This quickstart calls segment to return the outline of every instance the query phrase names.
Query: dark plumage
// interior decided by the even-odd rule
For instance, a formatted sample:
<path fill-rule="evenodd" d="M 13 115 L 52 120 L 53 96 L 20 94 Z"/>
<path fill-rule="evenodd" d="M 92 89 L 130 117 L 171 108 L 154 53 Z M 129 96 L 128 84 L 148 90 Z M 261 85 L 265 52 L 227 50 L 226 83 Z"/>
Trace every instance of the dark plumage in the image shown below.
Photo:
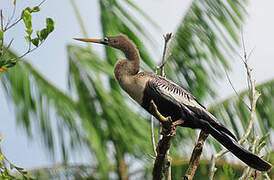
<path fill-rule="evenodd" d="M 270 169 L 271 165 L 256 155 L 246 150 L 240 145 L 238 144 L 235 136 L 211 114 L 207 111 L 205 107 L 198 102 L 195 97 L 179 86 L 171 81 L 167 79 L 154 74 L 153 73 L 139 72 L 140 64 L 140 57 L 137 49 L 133 42 L 124 35 L 118 35 L 120 36 L 107 37 L 102 40 L 86 39 L 75 39 L 80 41 L 99 43 L 113 47 L 124 52 L 126 59 L 118 61 L 115 66 L 114 71 L 115 76 L 121 87 L 137 102 L 150 113 L 154 115 L 154 112 L 150 112 L 150 106 L 151 100 L 153 100 L 161 114 L 166 117 L 170 116 L 173 121 L 182 120 L 185 122 L 181 126 L 195 129 L 198 128 L 210 134 L 218 141 L 236 156 L 251 167 L 261 171 L 266 171 Z"/>

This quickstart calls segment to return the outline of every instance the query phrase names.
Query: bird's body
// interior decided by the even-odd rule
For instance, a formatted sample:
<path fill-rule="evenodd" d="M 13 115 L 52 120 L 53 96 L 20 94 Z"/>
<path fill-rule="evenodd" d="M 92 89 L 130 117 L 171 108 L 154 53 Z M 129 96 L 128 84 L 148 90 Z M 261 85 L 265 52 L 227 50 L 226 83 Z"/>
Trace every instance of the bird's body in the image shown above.
<path fill-rule="evenodd" d="M 151 100 L 153 100 L 158 110 L 163 116 L 167 117 L 169 116 L 173 121 L 182 120 L 183 122 L 182 126 L 195 129 L 198 128 L 210 134 L 237 157 L 250 166 L 261 171 L 266 171 L 271 168 L 271 164 L 270 164 L 254 154 L 246 150 L 240 145 L 238 144 L 235 136 L 210 113 L 206 109 L 203 105 L 198 102 L 194 96 L 193 96 L 181 87 L 173 82 L 165 78 L 149 72 L 139 72 L 140 66 L 140 57 L 137 49 L 133 42 L 124 35 L 118 35 L 120 36 L 108 37 L 102 40 L 78 39 L 82 41 L 100 43 L 119 49 L 124 52 L 126 59 L 120 60 L 116 63 L 114 70 L 115 77 L 122 89 L 128 93 L 130 97 L 138 103 L 151 114 L 154 115 L 150 108 Z"/>

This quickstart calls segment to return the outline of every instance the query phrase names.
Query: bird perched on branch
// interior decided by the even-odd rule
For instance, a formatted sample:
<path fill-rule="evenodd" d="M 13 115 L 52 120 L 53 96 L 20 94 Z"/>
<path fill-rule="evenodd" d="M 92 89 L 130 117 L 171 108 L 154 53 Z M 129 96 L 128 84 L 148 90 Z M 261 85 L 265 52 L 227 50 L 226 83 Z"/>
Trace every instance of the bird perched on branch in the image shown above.
<path fill-rule="evenodd" d="M 205 107 L 196 100 L 197 99 L 181 87 L 173 82 L 165 78 L 150 72 L 139 72 L 140 68 L 140 57 L 139 52 L 134 43 L 125 35 L 119 35 L 117 36 L 106 37 L 103 39 L 90 39 L 74 38 L 77 40 L 87 42 L 103 44 L 120 50 L 124 53 L 126 58 L 118 61 L 115 66 L 114 71 L 115 76 L 122 89 L 126 91 L 129 95 L 132 98 L 137 102 L 145 109 L 153 115 L 155 115 L 150 108 L 152 99 L 158 110 L 163 116 L 167 117 L 169 116 L 173 121 L 182 119 L 183 123 L 181 126 L 195 129 L 198 128 L 210 134 L 219 142 L 237 157 L 252 168 L 262 171 L 268 171 L 272 165 L 265 161 L 256 155 L 243 148 L 242 146 L 238 144 L 236 137 L 222 124 L 211 114 L 207 111 Z"/>

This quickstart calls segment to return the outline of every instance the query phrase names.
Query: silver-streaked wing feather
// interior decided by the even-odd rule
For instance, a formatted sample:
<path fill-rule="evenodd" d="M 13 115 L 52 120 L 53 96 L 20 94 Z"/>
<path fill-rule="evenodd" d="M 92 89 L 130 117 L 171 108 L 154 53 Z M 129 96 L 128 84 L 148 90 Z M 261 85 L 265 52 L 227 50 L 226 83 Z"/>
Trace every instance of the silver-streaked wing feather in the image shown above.
<path fill-rule="evenodd" d="M 154 86 L 154 90 L 158 91 L 158 94 L 161 94 L 167 97 L 173 101 L 180 104 L 193 113 L 190 114 L 194 114 L 196 118 L 205 120 L 207 121 L 214 127 L 229 134 L 232 138 L 236 140 L 236 137 L 222 124 L 210 113 L 209 113 L 203 105 L 197 101 L 195 97 L 179 86 L 173 82 L 165 78 L 158 76 L 152 79 L 151 86 Z M 197 122 L 192 122 L 195 123 Z"/>

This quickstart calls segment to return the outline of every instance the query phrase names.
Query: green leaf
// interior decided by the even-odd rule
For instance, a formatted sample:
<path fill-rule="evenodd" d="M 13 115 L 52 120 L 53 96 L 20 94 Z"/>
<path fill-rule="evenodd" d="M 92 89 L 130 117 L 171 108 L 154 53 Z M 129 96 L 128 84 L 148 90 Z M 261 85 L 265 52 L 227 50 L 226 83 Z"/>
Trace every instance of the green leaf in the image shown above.
<path fill-rule="evenodd" d="M 15 168 L 15 164 L 14 166 L 11 162 L 10 164 L 10 168 L 11 170 Z"/>
<path fill-rule="evenodd" d="M 46 28 L 45 28 L 41 30 L 40 33 L 41 40 L 45 40 L 48 36 L 49 34 L 49 30 Z"/>
<path fill-rule="evenodd" d="M 27 29 L 30 30 L 28 29 L 32 29 L 32 18 L 30 10 L 26 9 L 23 11 L 21 18 L 23 19 L 23 20 Z"/>
<path fill-rule="evenodd" d="M 53 31 L 54 29 L 54 22 L 51 18 L 47 18 L 46 21 L 46 28 L 48 29 L 49 33 Z"/>
<path fill-rule="evenodd" d="M 27 29 L 26 32 L 29 36 L 32 34 L 33 30 L 31 29 Z"/>
<path fill-rule="evenodd" d="M 30 36 L 26 36 L 24 37 L 28 44 L 29 43 L 31 42 L 31 37 Z"/>
<path fill-rule="evenodd" d="M 0 40 L 3 40 L 3 30 L 1 28 L 0 33 Z"/>
<path fill-rule="evenodd" d="M 3 162 L 5 160 L 5 156 L 2 154 L 1 153 L 0 158 Z"/>
<path fill-rule="evenodd" d="M 37 48 L 39 44 L 39 38 L 33 38 L 35 39 L 31 39 L 32 44 L 36 46 Z"/>
<path fill-rule="evenodd" d="M 21 171 L 21 173 L 24 173 L 22 174 L 26 175 L 29 173 L 27 171 Z"/>
<path fill-rule="evenodd" d="M 38 31 L 36 31 L 36 34 L 40 41 L 41 39 L 42 41 L 41 37 L 41 33 L 38 29 Z"/>
<path fill-rule="evenodd" d="M 25 13 L 24 15 L 25 11 L 29 11 L 27 12 L 31 13 L 31 9 L 32 8 L 28 7 L 24 9 L 21 14 L 21 18 L 23 19 L 25 15 Z"/>
<path fill-rule="evenodd" d="M 40 11 L 40 7 L 38 6 L 34 6 L 36 7 L 32 7 L 34 8 L 30 11 L 33 12 L 39 12 Z"/>
<path fill-rule="evenodd" d="M 15 169 L 19 171 L 25 170 L 24 169 L 24 168 L 16 166 L 14 166 Z"/>

